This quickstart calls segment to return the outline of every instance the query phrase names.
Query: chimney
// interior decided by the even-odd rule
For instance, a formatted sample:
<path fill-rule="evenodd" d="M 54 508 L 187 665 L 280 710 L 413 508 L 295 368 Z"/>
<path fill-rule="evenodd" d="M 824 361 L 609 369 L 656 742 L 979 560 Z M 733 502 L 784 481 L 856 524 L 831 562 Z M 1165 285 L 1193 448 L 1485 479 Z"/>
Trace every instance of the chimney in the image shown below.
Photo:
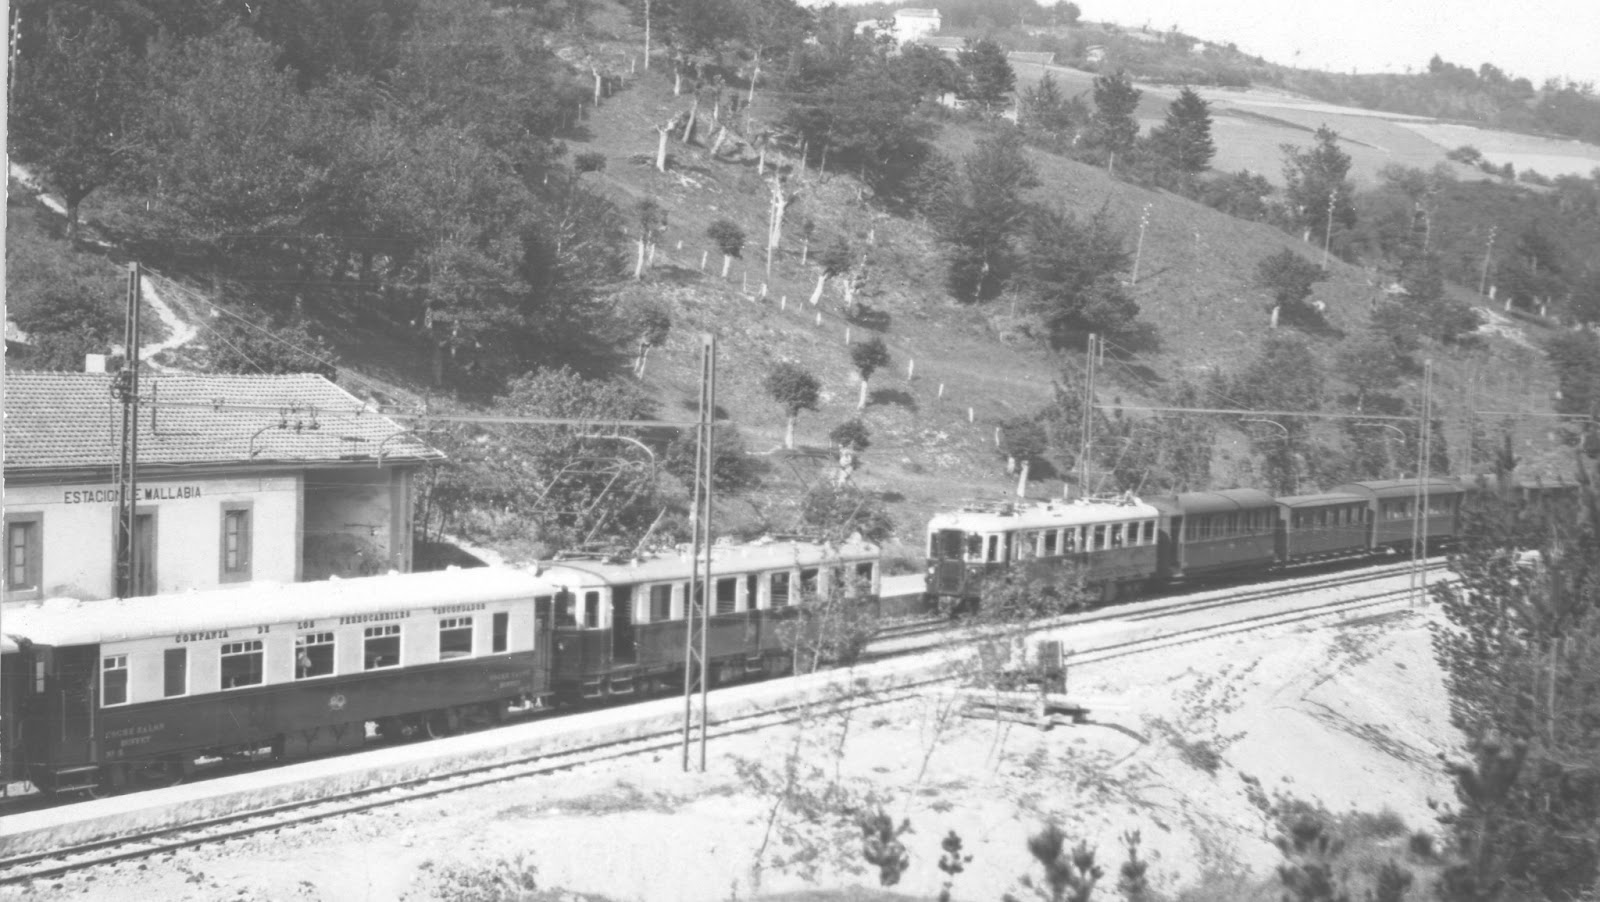
<path fill-rule="evenodd" d="M 85 354 L 84 373 L 98 373 L 103 374 L 107 372 L 107 355 L 103 354 Z"/>

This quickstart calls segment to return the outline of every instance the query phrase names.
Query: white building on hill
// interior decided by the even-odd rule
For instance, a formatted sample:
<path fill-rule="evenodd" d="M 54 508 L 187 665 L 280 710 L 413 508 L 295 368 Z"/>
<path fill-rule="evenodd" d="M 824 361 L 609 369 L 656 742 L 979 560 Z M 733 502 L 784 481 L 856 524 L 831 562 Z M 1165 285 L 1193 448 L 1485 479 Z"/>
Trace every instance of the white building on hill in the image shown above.
<path fill-rule="evenodd" d="M 938 32 L 941 26 L 941 13 L 935 9 L 901 9 L 893 13 L 893 36 L 898 47 Z M 858 34 L 869 30 L 876 31 L 880 28 L 879 20 L 862 20 L 857 22 L 856 30 Z"/>

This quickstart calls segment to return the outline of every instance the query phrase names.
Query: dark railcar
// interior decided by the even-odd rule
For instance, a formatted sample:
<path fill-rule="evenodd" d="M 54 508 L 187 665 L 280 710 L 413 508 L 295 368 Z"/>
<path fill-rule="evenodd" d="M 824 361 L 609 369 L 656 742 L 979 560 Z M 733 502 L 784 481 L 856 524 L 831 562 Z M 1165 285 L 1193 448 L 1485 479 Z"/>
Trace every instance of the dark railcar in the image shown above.
<path fill-rule="evenodd" d="M 1225 491 L 1185 493 L 1151 500 L 1162 513 L 1159 577 L 1170 579 L 1270 566 L 1276 562 L 1276 523 L 1279 517 L 1276 501 L 1267 493 L 1251 489 L 1234 489 Z"/>
<path fill-rule="evenodd" d="M 1287 497 L 1277 499 L 1279 510 L 1275 548 L 1279 561 L 1284 563 L 1321 557 L 1333 557 L 1364 553 L 1369 547 L 1368 500 L 1357 495 L 1337 493 L 1322 493 Z"/>
<path fill-rule="evenodd" d="M 1464 490 L 1456 480 L 1445 478 L 1430 478 L 1425 480 L 1413 479 L 1379 480 L 1351 483 L 1334 487 L 1333 492 L 1358 496 L 1366 500 L 1369 525 L 1369 546 L 1372 550 L 1409 548 L 1417 540 L 1430 547 L 1453 540 L 1459 532 L 1459 513 Z M 1423 511 L 1419 531 L 1417 513 Z"/>
<path fill-rule="evenodd" d="M 24 774 L 45 792 L 99 791 L 182 779 L 198 757 L 235 754 L 267 747 L 287 758 L 362 743 L 369 720 L 388 735 L 449 732 L 464 720 L 497 720 L 511 703 L 535 701 L 549 693 L 549 637 L 534 616 L 533 598 L 546 584 L 522 571 L 468 570 L 226 590 L 97 602 L 58 599 L 7 611 L 6 629 L 31 663 L 7 662 L 8 670 L 36 669 L 22 681 L 20 731 L 8 727 L 7 773 Z"/>

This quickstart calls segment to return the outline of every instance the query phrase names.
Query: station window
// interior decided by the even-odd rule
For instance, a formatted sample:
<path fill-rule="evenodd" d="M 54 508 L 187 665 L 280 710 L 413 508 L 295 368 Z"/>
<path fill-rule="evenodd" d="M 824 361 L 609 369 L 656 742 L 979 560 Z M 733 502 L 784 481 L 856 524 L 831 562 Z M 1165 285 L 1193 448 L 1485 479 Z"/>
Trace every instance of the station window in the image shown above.
<path fill-rule="evenodd" d="M 651 623 L 668 621 L 671 617 L 672 586 L 668 584 L 650 586 L 649 595 L 650 602 L 649 617 Z"/>
<path fill-rule="evenodd" d="M 492 615 L 492 642 L 491 653 L 498 653 L 507 651 L 509 646 L 509 612 L 498 612 Z"/>
<path fill-rule="evenodd" d="M 225 503 L 222 508 L 220 548 L 220 582 L 250 581 L 251 577 L 252 510 L 250 503 Z"/>
<path fill-rule="evenodd" d="M 718 579 L 716 583 L 715 596 L 715 614 L 721 614 L 734 613 L 736 604 L 738 581 L 736 577 Z"/>
<path fill-rule="evenodd" d="M 264 680 L 264 655 L 262 640 L 247 640 L 238 642 L 224 643 L 221 648 L 221 688 L 225 690 L 261 684 Z"/>
<path fill-rule="evenodd" d="M 584 597 L 584 628 L 598 628 L 600 624 L 600 591 L 587 591 Z"/>
<path fill-rule="evenodd" d="M 332 632 L 305 633 L 296 637 L 296 662 L 295 671 L 297 680 L 329 675 L 334 672 L 335 652 L 335 638 Z"/>
<path fill-rule="evenodd" d="M 7 595 L 17 599 L 38 597 L 42 583 L 41 573 L 42 555 L 42 513 L 8 514 L 5 518 L 5 587 Z"/>
<path fill-rule="evenodd" d="M 364 628 L 364 670 L 372 670 L 399 666 L 400 660 L 401 626 L 397 623 Z"/>
<path fill-rule="evenodd" d="M 169 697 L 187 695 L 187 648 L 179 647 L 164 650 L 164 666 L 163 697 Z"/>
<path fill-rule="evenodd" d="M 443 660 L 471 656 L 473 652 L 473 617 L 441 618 L 439 625 L 439 659 Z"/>
<path fill-rule="evenodd" d="M 101 706 L 106 707 L 125 704 L 129 701 L 128 694 L 128 668 L 126 654 L 103 657 L 101 671 Z"/>
<path fill-rule="evenodd" d="M 787 606 L 789 601 L 791 574 L 787 572 L 780 572 L 771 574 L 770 587 L 770 608 L 779 608 Z"/>

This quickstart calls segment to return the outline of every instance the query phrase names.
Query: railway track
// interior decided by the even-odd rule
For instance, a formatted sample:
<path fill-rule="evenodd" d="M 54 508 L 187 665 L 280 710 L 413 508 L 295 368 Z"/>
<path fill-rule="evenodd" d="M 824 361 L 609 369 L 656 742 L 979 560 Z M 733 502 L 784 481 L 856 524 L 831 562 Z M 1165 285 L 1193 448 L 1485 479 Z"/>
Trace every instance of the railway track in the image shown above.
<path fill-rule="evenodd" d="M 36 883 L 94 867 L 129 861 L 497 783 L 558 772 L 583 765 L 677 748 L 681 742 L 681 726 L 616 741 L 599 742 L 551 754 L 542 753 L 378 786 L 230 814 L 199 821 L 81 842 L 60 848 L 0 858 L 0 885 Z M 1097 663 L 1224 636 L 1327 617 L 1374 611 L 1409 594 L 1409 588 L 1380 591 L 1117 641 L 1101 642 L 1074 650 L 1070 661 L 1073 666 Z M 1405 574 L 1404 567 L 1247 590 L 1231 596 L 1149 606 L 1136 610 L 1110 608 L 1052 619 L 1030 627 L 1030 632 L 1116 619 L 1136 623 L 1229 608 L 1308 592 L 1352 586 Z M 707 726 L 713 737 L 760 730 L 795 720 L 811 702 L 800 702 L 724 718 Z M 927 686 L 953 679 L 947 666 L 851 698 L 851 705 L 881 705 L 911 697 Z M 972 627 L 958 627 L 949 639 L 895 652 L 897 656 L 940 651 L 952 646 L 971 646 L 976 637 Z M 924 635 L 920 632 L 895 635 L 896 640 Z M 945 633 L 952 632 L 949 622 L 939 621 Z"/>

